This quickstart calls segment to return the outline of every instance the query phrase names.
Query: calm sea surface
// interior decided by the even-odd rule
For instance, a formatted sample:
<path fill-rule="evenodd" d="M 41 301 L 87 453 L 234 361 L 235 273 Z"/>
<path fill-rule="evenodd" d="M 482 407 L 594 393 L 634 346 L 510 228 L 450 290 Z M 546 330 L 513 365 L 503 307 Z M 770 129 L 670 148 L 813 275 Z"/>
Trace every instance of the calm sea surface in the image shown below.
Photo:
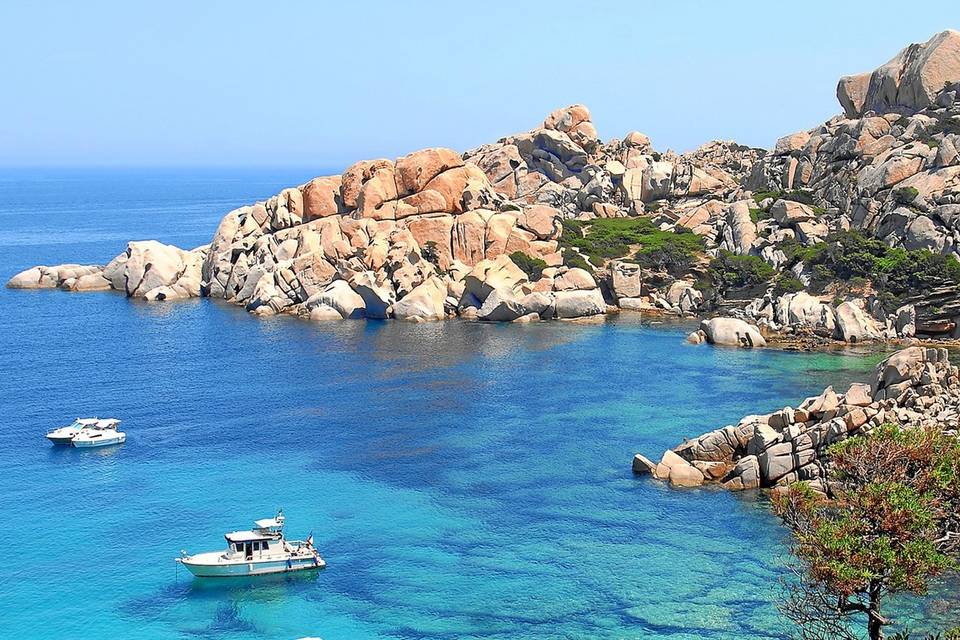
<path fill-rule="evenodd" d="M 24 638 L 325 638 L 781 638 L 787 629 L 774 608 L 786 537 L 760 498 L 713 490 L 675 491 L 629 472 L 635 450 L 655 456 L 684 437 L 798 400 L 824 387 L 860 378 L 876 359 L 686 346 L 682 330 L 644 327 L 630 315 L 596 325 L 565 323 L 507 326 L 460 322 L 416 324 L 354 321 L 317 325 L 286 318 L 259 320 L 234 307 L 206 300 L 146 305 L 113 293 L 26 292 L 0 289 L 0 508 L 6 553 L 0 568 L 0 636 Z M 223 212 L 313 176 L 311 171 L 29 171 L 0 173 L 0 280 L 36 263 L 106 263 L 132 239 L 154 238 L 189 248 L 209 241 Z M 220 549 L 224 534 L 284 507 L 292 538 L 312 533 L 329 566 L 325 571 L 284 577 L 211 581 L 193 579 L 172 561 L 179 551 Z M 106 451 L 53 448 L 42 436 L 47 429 L 86 415 L 122 417 L 129 442 Z M 960 623 L 942 588 L 923 604 L 901 602 L 902 619 L 917 627 Z"/>

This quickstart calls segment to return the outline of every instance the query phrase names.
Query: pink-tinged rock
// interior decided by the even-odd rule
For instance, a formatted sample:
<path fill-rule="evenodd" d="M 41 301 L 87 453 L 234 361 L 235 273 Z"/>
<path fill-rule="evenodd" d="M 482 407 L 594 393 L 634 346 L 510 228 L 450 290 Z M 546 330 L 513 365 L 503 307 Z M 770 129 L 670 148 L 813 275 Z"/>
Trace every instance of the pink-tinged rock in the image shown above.
<path fill-rule="evenodd" d="M 364 183 L 370 180 L 378 173 L 386 173 L 392 176 L 393 172 L 393 163 L 386 159 L 360 161 L 351 166 L 341 175 L 341 201 L 345 210 L 351 210 L 357 208 Z M 396 188 L 395 183 L 392 189 L 394 198 L 396 198 Z"/>
<path fill-rule="evenodd" d="M 306 222 L 342 213 L 340 201 L 341 176 L 317 177 L 302 188 L 303 198 L 303 221 Z"/>
<path fill-rule="evenodd" d="M 579 268 L 571 268 L 554 278 L 554 291 L 592 290 L 597 287 L 596 281 L 586 270 Z"/>
<path fill-rule="evenodd" d="M 504 251 L 507 256 L 515 252 L 519 252 L 529 255 L 533 252 L 532 247 L 532 243 L 536 241 L 536 236 L 532 233 L 518 227 L 514 227 L 508 236 Z"/>
<path fill-rule="evenodd" d="M 485 246 L 486 222 L 479 212 L 471 211 L 455 217 L 451 235 L 451 248 L 454 259 L 471 266 L 484 259 L 485 253 Z"/>
<path fill-rule="evenodd" d="M 7 288 L 28 289 L 44 288 L 46 286 L 41 279 L 42 273 L 40 267 L 32 267 L 13 276 L 6 284 Z M 56 286 L 56 282 L 50 282 L 48 286 L 51 288 Z"/>
<path fill-rule="evenodd" d="M 651 145 L 651 141 L 648 136 L 638 131 L 631 131 L 624 137 L 624 144 L 629 147 L 641 150 L 649 149 Z"/>
<path fill-rule="evenodd" d="M 866 100 L 871 74 L 868 72 L 859 74 L 846 76 L 841 77 L 838 83 L 837 90 L 837 97 L 847 116 L 852 118 L 857 117 L 863 112 L 863 108 Z"/>
<path fill-rule="evenodd" d="M 433 213 L 460 213 L 464 212 L 463 195 L 470 181 L 479 179 L 488 184 L 485 176 L 480 169 L 472 165 L 466 165 L 442 172 L 429 181 L 420 192 L 403 198 L 397 207 L 397 219 L 413 215 L 421 215 Z"/>
<path fill-rule="evenodd" d="M 421 249 L 421 254 L 425 251 L 429 243 L 433 243 L 438 259 L 438 266 L 441 270 L 445 270 L 449 267 L 453 260 L 451 241 L 452 231 L 454 224 L 454 217 L 450 215 L 437 215 L 412 218 L 406 219 L 406 225 Z"/>
<path fill-rule="evenodd" d="M 514 214 L 506 212 L 502 212 L 493 215 L 487 220 L 485 236 L 485 258 L 491 259 L 503 254 L 506 252 L 507 242 L 514 227 L 517 219 Z"/>
<path fill-rule="evenodd" d="M 444 172 L 465 165 L 458 152 L 445 148 L 428 148 L 410 154 L 398 159 L 396 163 L 397 184 L 400 197 L 405 197 L 423 190 L 429 182 Z"/>
<path fill-rule="evenodd" d="M 516 221 L 519 226 L 536 235 L 537 239 L 544 240 L 558 239 L 561 229 L 561 212 L 557 209 L 544 205 L 534 205 L 525 208 Z"/>
<path fill-rule="evenodd" d="M 393 213 L 395 205 L 390 205 L 398 198 L 396 182 L 395 170 L 392 164 L 386 163 L 370 169 L 367 173 L 368 177 L 362 182 L 356 201 L 358 211 L 361 217 L 378 220 L 391 219 L 395 217 Z"/>

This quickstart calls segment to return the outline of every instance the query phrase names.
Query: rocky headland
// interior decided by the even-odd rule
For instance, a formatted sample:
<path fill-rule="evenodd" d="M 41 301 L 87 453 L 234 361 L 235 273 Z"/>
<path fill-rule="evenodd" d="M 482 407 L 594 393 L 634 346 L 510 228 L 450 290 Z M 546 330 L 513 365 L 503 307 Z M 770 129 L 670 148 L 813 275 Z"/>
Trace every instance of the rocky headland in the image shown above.
<path fill-rule="evenodd" d="M 500 322 L 579 318 L 626 310 L 705 317 L 690 341 L 749 346 L 902 340 L 913 336 L 960 338 L 960 100 L 960 32 L 943 31 L 925 43 L 911 45 L 873 72 L 841 78 L 836 91 L 843 113 L 813 129 L 784 135 L 769 151 L 713 140 L 690 153 L 656 152 L 648 136 L 636 131 L 603 143 L 585 106 L 575 105 L 550 113 L 538 127 L 462 153 L 443 148 L 424 149 L 399 158 L 358 161 L 340 175 L 320 177 L 225 214 L 208 245 L 186 250 L 152 241 L 135 241 L 106 265 L 38 266 L 15 275 L 7 284 L 14 288 L 58 288 L 74 291 L 113 290 L 148 301 L 168 301 L 201 296 L 227 300 L 257 315 L 289 314 L 312 319 L 393 318 L 420 321 L 459 317 Z"/>

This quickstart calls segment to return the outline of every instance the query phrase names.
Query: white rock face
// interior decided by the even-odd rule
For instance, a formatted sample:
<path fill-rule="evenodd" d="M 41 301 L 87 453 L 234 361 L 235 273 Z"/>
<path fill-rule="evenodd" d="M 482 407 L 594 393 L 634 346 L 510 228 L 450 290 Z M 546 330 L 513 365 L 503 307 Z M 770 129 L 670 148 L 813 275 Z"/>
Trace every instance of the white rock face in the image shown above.
<path fill-rule="evenodd" d="M 6 284 L 7 288 L 22 289 L 38 289 L 62 287 L 74 290 L 82 289 L 71 289 L 77 281 L 88 276 L 101 276 L 103 268 L 96 265 L 65 264 L 54 266 L 37 266 L 21 272 L 12 277 Z M 89 280 L 84 281 L 89 285 L 96 281 Z M 64 287 L 67 282 L 71 283 L 69 287 Z"/>
<path fill-rule="evenodd" d="M 207 252 L 207 246 L 188 251 L 154 241 L 137 241 L 129 243 L 125 252 L 117 256 L 106 266 L 65 264 L 51 267 L 44 266 L 34 267 L 14 276 L 6 285 L 12 288 L 60 288 L 71 291 L 100 291 L 114 289 L 129 296 L 150 301 L 183 299 L 200 296 L 201 267 Z"/>
<path fill-rule="evenodd" d="M 127 250 L 116 257 L 103 269 L 103 276 L 110 281 L 113 288 L 125 292 L 128 296 L 150 300 L 174 300 L 200 296 L 201 268 L 209 247 L 205 246 L 189 251 L 154 241 L 134 241 L 127 244 Z"/>
<path fill-rule="evenodd" d="M 838 337 L 846 342 L 854 343 L 866 340 L 874 340 L 881 337 L 876 321 L 857 305 L 849 301 L 841 304 L 834 310 Z"/>
<path fill-rule="evenodd" d="M 446 295 L 446 286 L 439 277 L 431 277 L 417 287 L 406 296 L 394 305 L 394 314 L 397 319 L 418 321 L 419 320 L 439 320 L 445 318 L 444 302 Z"/>
<path fill-rule="evenodd" d="M 766 342 L 760 333 L 757 327 L 737 318 L 720 317 L 701 321 L 700 328 L 709 343 L 717 345 L 722 345 L 744 347 L 766 347 Z"/>
<path fill-rule="evenodd" d="M 526 274 L 521 270 L 505 255 L 501 255 L 493 260 L 485 260 L 478 263 L 464 279 L 465 292 L 469 294 L 482 303 L 492 291 L 497 290 L 511 292 L 518 290 L 520 286 L 528 281 Z"/>
<path fill-rule="evenodd" d="M 606 313 L 606 304 L 599 289 L 581 290 L 559 291 L 554 294 L 556 311 L 556 318 L 569 319 L 602 314 Z"/>
<path fill-rule="evenodd" d="M 642 291 L 639 265 L 618 261 L 612 261 L 609 265 L 609 270 L 611 279 L 611 283 L 614 295 L 618 298 L 637 298 L 641 296 Z"/>
<path fill-rule="evenodd" d="M 345 280 L 334 280 L 324 290 L 307 300 L 306 307 L 312 311 L 315 307 L 324 306 L 331 308 L 337 311 L 343 319 L 356 319 L 365 317 L 366 308 L 363 298 L 353 290 Z"/>

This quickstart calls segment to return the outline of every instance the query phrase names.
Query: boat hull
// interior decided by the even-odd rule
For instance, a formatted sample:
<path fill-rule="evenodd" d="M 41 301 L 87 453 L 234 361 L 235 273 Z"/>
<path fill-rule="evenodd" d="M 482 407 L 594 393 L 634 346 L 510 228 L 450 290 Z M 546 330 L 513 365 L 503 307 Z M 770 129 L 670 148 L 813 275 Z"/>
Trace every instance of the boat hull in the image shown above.
<path fill-rule="evenodd" d="M 109 446 L 125 443 L 125 434 L 118 434 L 117 436 L 92 440 L 77 440 L 75 438 L 72 442 L 73 446 L 79 448 L 89 448 Z"/>
<path fill-rule="evenodd" d="M 192 562 L 190 558 L 179 559 L 180 563 L 188 569 L 196 577 L 244 577 L 301 571 L 323 569 L 325 565 L 324 559 L 311 557 L 283 559 L 277 560 L 246 562 L 230 562 L 206 563 Z"/>
<path fill-rule="evenodd" d="M 49 441 L 54 444 L 59 445 L 70 445 L 75 435 L 63 436 L 59 436 L 50 434 L 46 436 Z"/>

